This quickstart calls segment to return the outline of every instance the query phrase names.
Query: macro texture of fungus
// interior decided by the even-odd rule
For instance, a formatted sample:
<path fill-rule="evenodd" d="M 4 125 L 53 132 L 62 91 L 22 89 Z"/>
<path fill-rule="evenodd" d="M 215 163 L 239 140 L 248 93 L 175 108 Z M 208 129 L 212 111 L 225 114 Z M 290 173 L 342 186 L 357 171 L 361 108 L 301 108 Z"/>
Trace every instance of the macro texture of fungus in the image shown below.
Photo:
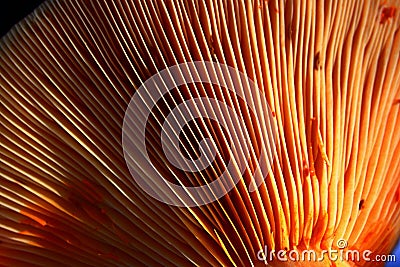
<path fill-rule="evenodd" d="M 384 263 L 352 259 L 294 260 L 288 258 L 289 252 L 315 251 L 319 257 L 324 250 L 355 251 L 371 251 L 369 258 L 390 253 L 400 236 L 400 1 L 350 0 L 322 1 L 270 1 L 200 0 L 148 1 L 122 0 L 112 1 L 54 0 L 45 3 L 8 33 L 0 42 L 0 157 L 0 266 L 266 266 L 380 266 Z M 125 113 L 131 100 L 144 82 L 158 73 L 178 63 L 204 62 L 206 76 L 219 76 L 218 63 L 244 74 L 256 85 L 258 91 L 252 91 L 244 83 L 230 91 L 221 85 L 196 82 L 176 86 L 155 103 L 145 125 L 145 153 L 160 174 L 172 183 L 188 188 L 217 181 L 232 156 L 242 152 L 248 161 L 236 183 L 220 182 L 221 188 L 229 187 L 226 194 L 200 205 L 171 205 L 153 197 L 136 182 L 139 177 L 156 192 L 161 190 L 138 161 L 136 167 L 136 178 L 132 175 L 123 146 L 123 129 Z M 180 115 L 190 117 L 178 137 L 180 150 L 167 156 L 162 142 L 163 124 L 172 110 L 195 98 L 201 99 L 197 107 L 213 114 L 208 118 L 201 118 L 199 110 Z M 214 161 L 202 169 L 178 170 L 170 161 L 179 151 L 189 162 L 207 154 L 197 146 L 205 137 L 218 149 Z M 270 170 L 256 187 L 249 186 L 260 166 L 263 152 L 269 150 Z M 243 125 L 245 141 L 234 142 L 237 128 L 228 126 L 238 121 Z M 230 109 L 221 116 L 221 109 L 212 107 L 211 103 L 226 104 Z M 276 128 L 273 142 L 266 137 L 265 129 Z M 287 251 L 286 256 L 266 255 L 268 251 Z M 135 131 L 128 127 L 129 138 L 135 138 Z"/>

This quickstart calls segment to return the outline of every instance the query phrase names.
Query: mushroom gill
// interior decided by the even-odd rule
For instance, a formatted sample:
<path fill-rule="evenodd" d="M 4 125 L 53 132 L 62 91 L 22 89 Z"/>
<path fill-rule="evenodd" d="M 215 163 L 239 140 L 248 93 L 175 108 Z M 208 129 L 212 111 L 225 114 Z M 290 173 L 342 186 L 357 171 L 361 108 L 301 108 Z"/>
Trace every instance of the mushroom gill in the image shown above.
<path fill-rule="evenodd" d="M 367 266 L 380 264 L 362 259 L 285 262 L 276 258 L 259 260 L 259 250 L 316 251 L 320 257 L 322 251 L 329 249 L 371 251 L 370 257 L 391 253 L 400 233 L 400 1 L 227 1 L 223 0 L 201 1 L 101 1 L 58 0 L 46 2 L 0 40 L 0 122 L 1 132 L 0 155 L 0 266 L 264 266 Z M 194 159 L 201 153 L 196 145 L 205 137 L 213 139 L 220 152 L 208 168 L 192 172 L 173 169 L 160 142 L 163 122 L 174 107 L 193 98 L 213 99 L 226 104 L 239 115 L 247 134 L 248 163 L 240 180 L 223 196 L 203 205 L 186 207 L 163 203 L 143 190 L 132 176 L 124 156 L 122 140 L 125 113 L 132 98 L 144 82 L 166 68 L 189 62 L 205 62 L 223 64 L 246 75 L 259 89 L 255 95 L 241 83 L 242 98 L 220 85 L 193 82 L 176 87 L 156 103 L 145 126 L 147 151 L 152 162 L 168 181 L 185 187 L 204 185 L 217 179 L 234 149 L 230 139 L 234 134 L 232 128 L 223 128 L 218 120 L 193 117 L 182 129 L 180 149 L 187 159 Z M 260 153 L 272 146 L 262 131 L 275 125 L 276 133 L 271 170 L 253 191 L 249 186 L 260 162 Z M 206 76 L 218 76 L 220 69 L 205 69 Z M 269 112 L 273 115 L 271 120 L 259 120 Z M 250 101 L 257 111 L 253 112 L 247 108 Z M 220 116 L 226 122 L 233 121 L 231 117 Z M 212 100 L 204 100 L 199 107 L 209 104 Z M 140 178 L 151 180 L 144 171 Z M 220 110 L 211 108 L 213 114 Z M 157 183 L 151 189 L 157 191 Z"/>

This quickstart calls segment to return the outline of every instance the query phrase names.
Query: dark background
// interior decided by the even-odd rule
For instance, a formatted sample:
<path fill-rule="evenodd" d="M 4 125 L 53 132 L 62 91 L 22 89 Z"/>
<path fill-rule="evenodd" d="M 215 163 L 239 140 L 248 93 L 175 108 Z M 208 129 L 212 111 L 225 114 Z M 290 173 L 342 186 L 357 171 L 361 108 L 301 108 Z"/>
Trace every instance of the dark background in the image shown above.
<path fill-rule="evenodd" d="M 6 34 L 12 27 L 14 25 L 31 13 L 34 9 L 44 2 L 44 0 L 1 0 L 0 13 L 0 38 Z M 386 267 L 392 267 L 399 266 L 400 258 L 400 243 L 399 243 L 396 250 L 396 263 L 388 263 Z"/>
<path fill-rule="evenodd" d="M 14 25 L 31 13 L 35 8 L 41 4 L 45 0 L 1 0 L 0 9 L 0 38 L 6 34 L 11 28 Z"/>

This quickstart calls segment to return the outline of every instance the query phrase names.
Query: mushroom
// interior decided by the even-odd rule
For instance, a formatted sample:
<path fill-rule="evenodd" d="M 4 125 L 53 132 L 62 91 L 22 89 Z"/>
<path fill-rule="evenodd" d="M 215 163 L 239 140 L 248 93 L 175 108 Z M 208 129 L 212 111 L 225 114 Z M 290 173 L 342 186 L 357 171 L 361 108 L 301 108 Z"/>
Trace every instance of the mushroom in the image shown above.
<path fill-rule="evenodd" d="M 294 261 L 288 256 L 311 250 L 320 258 L 325 250 L 371 252 L 369 258 L 390 253 L 400 236 L 400 59 L 400 1 L 182 1 L 101 1 L 55 0 L 46 2 L 0 40 L 1 155 L 0 178 L 0 263 L 6 266 L 255 266 L 367 266 L 378 263 L 364 259 L 331 259 Z M 131 102 L 143 84 L 161 73 L 167 74 L 152 88 L 160 89 L 162 82 L 178 83 L 170 69 L 180 64 L 179 75 L 187 74 L 194 79 L 170 90 L 151 106 L 144 128 L 145 140 L 138 144 L 133 126 L 147 109 L 145 98 L 149 91 L 145 88 L 139 102 Z M 190 118 L 176 137 L 180 146 L 168 155 L 161 139 L 165 121 L 174 108 L 196 98 L 195 111 L 187 108 L 175 115 Z M 174 195 L 168 195 L 163 183 L 187 188 L 205 186 L 192 205 L 174 205 Z M 181 156 L 181 162 L 188 162 L 214 155 L 211 165 L 188 170 L 178 168 L 169 161 Z M 240 164 L 221 182 L 218 178 L 228 167 L 224 164 L 237 154 L 246 157 L 244 172 L 238 172 Z M 148 165 L 166 180 L 158 183 L 135 157 L 144 153 L 148 156 Z M 245 75 L 246 79 L 228 90 L 227 86 L 238 77 L 223 71 L 225 67 Z M 192 76 L 221 78 L 229 83 L 218 84 L 196 81 Z M 224 194 L 215 197 L 218 187 L 213 192 L 207 185 L 216 180 Z M 254 176 L 266 161 L 269 167 L 257 181 Z M 131 118 L 126 116 L 130 108 L 139 107 Z M 148 186 L 153 195 L 138 183 L 138 179 Z M 132 144 L 124 151 L 124 137 Z M 287 251 L 280 256 L 268 252 Z M 234 170 L 241 175 L 232 179 Z M 252 81 L 257 90 L 249 90 Z M 259 160 L 264 151 L 269 156 Z M 220 114 L 224 103 L 228 109 Z M 142 144 L 147 151 L 138 150 Z"/>

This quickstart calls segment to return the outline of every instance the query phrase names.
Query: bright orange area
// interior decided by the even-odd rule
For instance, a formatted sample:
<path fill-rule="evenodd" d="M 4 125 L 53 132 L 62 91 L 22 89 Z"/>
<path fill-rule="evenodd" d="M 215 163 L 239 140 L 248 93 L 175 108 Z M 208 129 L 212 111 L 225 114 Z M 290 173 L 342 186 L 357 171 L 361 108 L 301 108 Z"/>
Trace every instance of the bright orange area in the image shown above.
<path fill-rule="evenodd" d="M 41 225 L 42 226 L 46 226 L 47 224 L 48 223 L 44 220 L 28 212 L 21 210 L 20 209 L 20 214 L 21 214 L 35 221 Z"/>

